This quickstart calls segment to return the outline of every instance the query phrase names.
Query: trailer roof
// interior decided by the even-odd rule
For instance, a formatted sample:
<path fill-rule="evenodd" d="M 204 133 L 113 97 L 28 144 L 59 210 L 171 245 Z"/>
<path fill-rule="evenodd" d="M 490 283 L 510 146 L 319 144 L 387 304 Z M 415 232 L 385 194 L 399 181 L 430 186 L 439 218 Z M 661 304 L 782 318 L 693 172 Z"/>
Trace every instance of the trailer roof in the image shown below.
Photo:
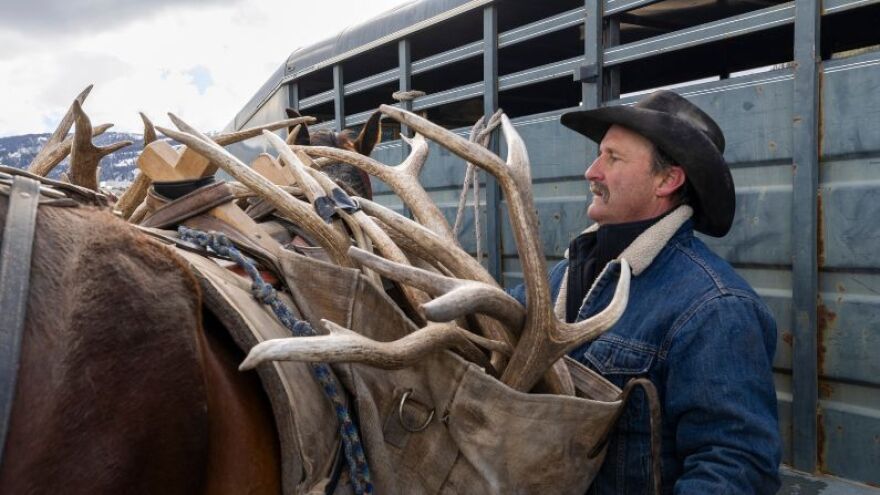
<path fill-rule="evenodd" d="M 239 112 L 233 125 L 250 117 L 266 99 L 270 97 L 280 85 L 287 81 L 331 65 L 353 55 L 401 38 L 408 34 L 472 9 L 492 3 L 495 0 L 413 0 L 358 24 L 347 27 L 338 33 L 317 43 L 294 50 L 285 61 L 270 77 Z"/>

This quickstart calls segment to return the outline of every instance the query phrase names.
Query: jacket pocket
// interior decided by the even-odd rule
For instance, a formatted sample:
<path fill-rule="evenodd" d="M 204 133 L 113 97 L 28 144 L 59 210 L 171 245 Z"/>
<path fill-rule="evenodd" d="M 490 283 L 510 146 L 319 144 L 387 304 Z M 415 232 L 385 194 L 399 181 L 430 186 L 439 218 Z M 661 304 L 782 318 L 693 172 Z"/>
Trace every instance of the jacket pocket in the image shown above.
<path fill-rule="evenodd" d="M 657 352 L 656 348 L 642 342 L 624 339 L 611 335 L 606 335 L 592 343 L 585 352 L 583 358 L 599 372 L 604 375 L 645 375 L 651 367 Z"/>

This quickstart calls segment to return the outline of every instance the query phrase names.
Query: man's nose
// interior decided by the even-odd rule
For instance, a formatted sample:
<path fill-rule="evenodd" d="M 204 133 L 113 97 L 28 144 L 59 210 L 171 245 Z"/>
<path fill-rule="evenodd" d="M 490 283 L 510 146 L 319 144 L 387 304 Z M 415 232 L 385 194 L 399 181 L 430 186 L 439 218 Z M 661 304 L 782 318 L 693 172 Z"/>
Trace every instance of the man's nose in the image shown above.
<path fill-rule="evenodd" d="M 583 176 L 589 181 L 593 181 L 601 179 L 601 155 L 596 158 L 586 170 Z"/>

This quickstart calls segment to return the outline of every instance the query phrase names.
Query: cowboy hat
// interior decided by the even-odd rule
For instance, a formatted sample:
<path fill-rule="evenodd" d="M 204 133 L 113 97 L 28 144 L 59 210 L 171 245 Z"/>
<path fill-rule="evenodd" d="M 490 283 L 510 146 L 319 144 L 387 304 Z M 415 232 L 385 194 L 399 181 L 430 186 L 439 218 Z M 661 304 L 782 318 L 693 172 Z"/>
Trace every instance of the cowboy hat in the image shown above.
<path fill-rule="evenodd" d="M 723 156 L 725 143 L 723 133 L 714 120 L 690 101 L 671 91 L 661 90 L 652 93 L 631 107 L 620 105 L 566 113 L 561 116 L 561 124 L 599 143 L 611 125 L 620 125 L 635 131 L 651 141 L 685 170 L 694 214 L 694 228 L 698 231 L 716 237 L 723 237 L 730 229 L 735 211 L 735 190 L 730 170 Z"/>

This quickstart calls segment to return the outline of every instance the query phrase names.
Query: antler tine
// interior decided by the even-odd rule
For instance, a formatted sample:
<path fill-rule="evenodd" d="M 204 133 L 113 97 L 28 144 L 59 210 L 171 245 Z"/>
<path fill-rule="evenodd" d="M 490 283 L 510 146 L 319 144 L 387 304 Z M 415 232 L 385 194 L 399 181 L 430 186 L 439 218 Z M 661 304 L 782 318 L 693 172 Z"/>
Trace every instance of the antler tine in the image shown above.
<path fill-rule="evenodd" d="M 405 161 L 394 167 L 383 164 L 369 157 L 350 151 L 336 148 L 320 146 L 295 146 L 294 149 L 300 149 L 308 154 L 348 163 L 371 175 L 375 176 L 387 184 L 404 202 L 412 210 L 415 217 L 429 229 L 455 243 L 452 230 L 443 214 L 424 190 L 419 182 L 418 177 L 422 167 L 427 158 L 428 144 L 423 136 L 417 135 L 410 141 L 411 151 Z"/>
<path fill-rule="evenodd" d="M 265 125 L 257 126 L 239 131 L 230 133 L 221 134 L 214 137 L 213 140 L 222 146 L 228 145 L 258 136 L 264 131 L 272 131 L 294 125 L 299 125 L 305 123 L 312 123 L 316 121 L 315 117 L 306 116 L 273 122 Z"/>
<path fill-rule="evenodd" d="M 139 173 L 115 204 L 115 208 L 123 219 L 129 219 L 146 196 L 149 188 L 152 182 L 146 174 Z M 138 112 L 144 124 L 143 145 L 146 146 L 157 139 L 154 123 L 142 112 Z"/>
<path fill-rule="evenodd" d="M 144 125 L 144 129 L 143 140 L 145 146 L 157 139 L 155 127 L 151 120 L 142 112 L 138 112 L 141 118 Z"/>
<path fill-rule="evenodd" d="M 312 233 L 316 241 L 324 247 L 333 261 L 345 267 L 353 267 L 346 253 L 350 244 L 347 237 L 342 236 L 334 229 L 323 222 L 308 205 L 292 197 L 283 190 L 264 178 L 241 162 L 222 147 L 181 120 L 177 119 L 183 132 L 157 127 L 160 132 L 186 145 L 212 161 L 240 182 L 248 186 L 276 207 L 280 213 L 288 217 Z"/>
<path fill-rule="evenodd" d="M 28 171 L 37 175 L 46 176 L 60 163 L 70 154 L 75 136 L 71 135 L 63 139 L 61 143 L 50 148 L 48 143 L 40 152 L 40 156 L 36 157 L 28 167 Z M 92 137 L 100 136 L 114 125 L 110 123 L 106 123 L 94 127 L 92 133 Z"/>
<path fill-rule="evenodd" d="M 276 134 L 267 130 L 263 130 L 263 135 L 275 149 L 279 153 L 279 157 L 289 168 L 297 182 L 303 189 L 310 202 L 314 204 L 318 198 L 323 197 L 327 195 L 317 181 L 304 171 L 307 167 L 293 152 L 288 144 Z"/>
<path fill-rule="evenodd" d="M 74 111 L 72 103 L 67 112 L 60 122 L 56 129 L 32 161 L 27 170 L 38 175 L 45 176 L 59 163 L 64 159 L 70 151 L 69 142 L 64 153 L 55 161 L 59 152 L 59 148 L 63 146 L 64 142 L 68 140 L 67 136 L 71 127 L 74 122 Z M 93 88 L 93 84 L 90 84 L 74 98 L 74 102 L 83 103 Z"/>
<path fill-rule="evenodd" d="M 414 365 L 429 353 L 450 348 L 456 348 L 462 352 L 465 358 L 487 368 L 489 364 L 484 354 L 474 346 L 467 332 L 449 323 L 432 324 L 405 336 L 395 342 L 377 342 L 327 320 L 320 320 L 330 335 L 276 339 L 264 341 L 254 346 L 240 366 L 239 370 L 249 370 L 266 361 L 298 361 L 331 363 L 348 362 L 360 363 L 385 369 L 398 369 Z"/>
<path fill-rule="evenodd" d="M 628 303 L 629 288 L 631 279 L 631 272 L 630 267 L 626 259 L 620 258 L 620 274 L 612 300 L 601 312 L 585 320 L 575 323 L 561 323 L 556 326 L 555 336 L 559 342 L 564 342 L 566 346 L 559 357 L 585 342 L 595 339 L 616 323 L 622 315 Z"/>
<path fill-rule="evenodd" d="M 510 328 L 521 328 L 525 314 L 524 308 L 513 298 L 503 291 L 493 285 L 447 277 L 411 266 L 392 262 L 352 246 L 349 250 L 349 257 L 371 268 L 390 279 L 422 289 L 433 295 L 442 295 L 436 299 L 421 306 L 430 321 L 452 321 L 470 314 L 479 313 L 490 316 L 500 321 Z"/>
<path fill-rule="evenodd" d="M 411 112 L 387 105 L 381 105 L 378 110 L 408 126 L 417 132 L 445 147 L 455 154 L 467 161 L 472 162 L 493 174 L 505 168 L 505 163 L 491 151 L 449 131 Z"/>
<path fill-rule="evenodd" d="M 315 117 L 306 116 L 287 119 L 245 129 L 239 131 L 221 134 L 213 137 L 208 137 L 208 139 L 213 141 L 222 146 L 232 144 L 255 137 L 260 136 L 264 130 L 271 131 L 290 126 L 306 123 L 312 123 L 316 121 Z M 186 125 L 180 118 L 170 112 L 168 115 L 174 125 L 181 129 L 181 124 Z"/>
<path fill-rule="evenodd" d="M 73 184 L 94 190 L 98 190 L 97 167 L 103 157 L 134 143 L 130 141 L 122 141 L 101 147 L 95 146 L 92 140 L 93 131 L 90 120 L 82 109 L 81 104 L 75 100 L 73 104 L 74 116 L 76 125 L 70 160 L 70 177 Z"/>

